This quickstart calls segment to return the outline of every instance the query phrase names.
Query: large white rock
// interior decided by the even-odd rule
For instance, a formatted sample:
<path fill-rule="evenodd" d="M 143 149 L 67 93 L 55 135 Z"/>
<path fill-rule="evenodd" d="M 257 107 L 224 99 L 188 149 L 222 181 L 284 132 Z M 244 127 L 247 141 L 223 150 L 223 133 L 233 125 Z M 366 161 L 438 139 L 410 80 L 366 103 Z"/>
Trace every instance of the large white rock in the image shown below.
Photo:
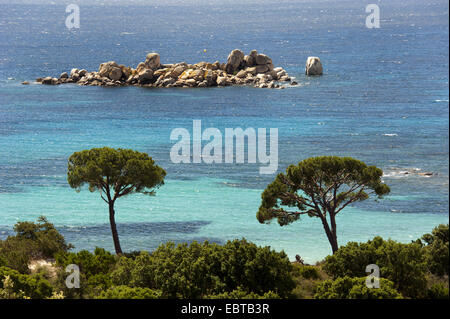
<path fill-rule="evenodd" d="M 160 67 L 160 55 L 157 53 L 148 53 L 146 57 L 145 66 L 150 69 L 154 70 Z"/>
<path fill-rule="evenodd" d="M 308 57 L 307 62 L 306 60 L 305 74 L 309 76 L 310 75 L 322 75 L 323 73 L 323 67 L 319 57 Z"/>
<path fill-rule="evenodd" d="M 79 70 L 80 69 L 74 68 L 72 69 L 71 69 L 70 73 L 70 77 L 73 77 L 74 74 L 78 74 Z"/>

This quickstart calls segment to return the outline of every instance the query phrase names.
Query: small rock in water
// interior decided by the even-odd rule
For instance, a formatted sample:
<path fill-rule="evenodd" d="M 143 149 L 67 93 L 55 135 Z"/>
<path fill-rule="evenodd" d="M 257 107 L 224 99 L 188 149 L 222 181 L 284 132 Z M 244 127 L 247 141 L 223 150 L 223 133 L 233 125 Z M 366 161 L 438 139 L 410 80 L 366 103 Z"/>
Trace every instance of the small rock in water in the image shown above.
<path fill-rule="evenodd" d="M 322 64 L 319 57 L 308 57 L 307 62 L 306 60 L 305 74 L 309 76 L 316 75 L 322 75 L 323 73 L 323 69 Z"/>
<path fill-rule="evenodd" d="M 423 176 L 431 176 L 435 175 L 431 172 L 421 172 L 423 173 L 418 173 L 418 175 Z"/>

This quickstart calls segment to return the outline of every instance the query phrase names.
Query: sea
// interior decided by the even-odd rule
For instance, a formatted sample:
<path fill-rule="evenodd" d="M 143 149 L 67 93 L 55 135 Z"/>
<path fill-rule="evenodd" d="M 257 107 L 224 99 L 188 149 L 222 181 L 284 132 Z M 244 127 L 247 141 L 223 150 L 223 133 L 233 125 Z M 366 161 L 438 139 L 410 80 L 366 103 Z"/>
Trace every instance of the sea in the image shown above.
<path fill-rule="evenodd" d="M 306 158 L 324 155 L 350 156 L 379 167 L 384 171 L 383 181 L 391 187 L 391 193 L 382 199 L 372 199 L 349 206 L 336 217 L 339 245 L 352 241 L 363 242 L 378 236 L 408 243 L 449 220 L 449 4 L 446 0 L 334 1 L 251 0 L 205 1 L 90 1 L 0 0 L 0 240 L 14 234 L 13 225 L 20 221 L 35 221 L 40 215 L 45 215 L 77 250 L 93 251 L 97 246 L 113 251 L 107 206 L 98 192 L 90 193 L 86 187 L 78 193 L 67 184 L 67 159 L 73 152 L 98 147 L 129 148 L 147 153 L 167 172 L 165 184 L 156 191 L 156 196 L 133 194 L 116 201 L 116 218 L 123 251 L 152 250 L 164 242 L 208 241 L 223 244 L 229 240 L 245 238 L 259 245 L 286 252 L 292 261 L 298 254 L 308 263 L 316 263 L 332 252 L 320 221 L 306 216 L 283 228 L 276 223 L 260 224 L 256 218 L 262 192 L 278 173 Z M 299 84 L 282 89 L 262 89 L 250 87 L 194 88 L 95 87 L 70 84 L 47 86 L 34 83 L 36 77 L 57 76 L 74 68 L 97 70 L 100 63 L 108 61 L 135 67 L 151 52 L 160 53 L 162 63 L 216 61 L 225 62 L 232 49 L 241 49 L 247 54 L 254 49 L 271 57 L 275 66 L 283 67 Z M 272 174 L 259 174 L 260 163 L 173 163 L 169 152 L 176 142 L 169 137 L 174 129 L 183 128 L 192 133 L 193 120 L 200 120 L 204 129 L 211 127 L 223 132 L 228 128 L 278 128 L 278 170 Z M 308 56 L 319 56 L 325 69 L 322 77 L 307 77 L 303 74 Z M 366 6 L 372 2 L 380 8 L 380 28 L 368 28 Z M 79 5 L 80 27 L 68 29 L 66 7 L 71 4 Z"/>

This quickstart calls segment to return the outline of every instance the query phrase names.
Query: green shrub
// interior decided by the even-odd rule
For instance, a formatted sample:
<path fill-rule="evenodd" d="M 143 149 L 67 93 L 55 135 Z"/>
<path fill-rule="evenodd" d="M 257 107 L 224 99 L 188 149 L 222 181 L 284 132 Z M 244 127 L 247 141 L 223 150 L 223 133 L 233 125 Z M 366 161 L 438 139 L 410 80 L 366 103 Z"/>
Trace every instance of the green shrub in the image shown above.
<path fill-rule="evenodd" d="M 163 291 L 163 298 L 200 298 L 203 292 L 208 291 L 214 286 L 216 280 L 211 269 L 214 262 L 213 251 L 216 247 L 206 242 L 202 245 L 195 242 L 190 245 L 185 244 L 181 244 L 175 247 L 174 243 L 169 243 L 159 246 L 151 255 L 147 252 L 143 252 L 134 259 L 122 257 L 119 261 L 116 268 L 112 274 L 112 280 L 115 285 L 128 285 L 134 287 L 145 287 Z M 217 257 L 215 262 L 219 263 Z"/>
<path fill-rule="evenodd" d="M 37 250 L 35 251 L 36 257 L 45 258 L 53 258 L 54 254 L 61 251 L 66 251 L 74 247 L 71 244 L 67 244 L 64 237 L 56 230 L 53 224 L 49 222 L 44 216 L 40 216 L 37 221 L 37 223 L 31 222 L 19 222 L 14 226 L 14 230 L 16 233 L 16 238 L 23 240 L 28 240 L 32 242 L 36 245 Z"/>
<path fill-rule="evenodd" d="M 0 288 L 3 289 L 3 282 L 4 278 L 9 277 L 13 284 L 12 289 L 13 292 L 20 295 L 22 294 L 33 299 L 42 299 L 47 298 L 52 296 L 53 289 L 49 282 L 40 275 L 32 275 L 22 274 L 15 270 L 5 267 L 0 267 Z"/>
<path fill-rule="evenodd" d="M 84 250 L 75 253 L 73 252 L 62 252 L 55 254 L 56 265 L 60 267 L 57 278 L 58 283 L 57 287 L 62 290 L 67 298 L 76 298 L 93 297 L 101 293 L 101 291 L 108 289 L 112 285 L 111 276 L 111 272 L 118 259 L 117 255 L 114 255 L 102 248 L 96 247 L 94 253 Z M 80 270 L 80 288 L 74 289 L 66 288 L 65 281 L 69 274 L 65 272 L 66 267 L 71 264 L 74 264 L 78 266 Z"/>
<path fill-rule="evenodd" d="M 341 246 L 335 254 L 326 257 L 323 264 L 323 270 L 331 276 L 335 278 L 348 276 L 351 277 L 361 277 L 366 275 L 365 269 L 368 264 L 375 264 L 378 259 L 378 249 L 384 245 L 384 240 L 380 237 L 376 237 L 372 240 L 370 240 L 366 243 L 349 242 L 345 246 Z"/>
<path fill-rule="evenodd" d="M 53 224 L 49 223 L 45 217 L 42 216 L 38 218 L 37 223 L 31 222 L 19 222 L 14 226 L 15 236 L 10 236 L 5 240 L 0 242 L 0 254 L 1 264 L 10 268 L 17 270 L 22 273 L 29 273 L 28 264 L 33 259 L 44 259 L 53 258 L 56 253 L 60 252 L 64 252 L 74 247 L 66 243 L 64 237 L 55 229 Z"/>
<path fill-rule="evenodd" d="M 87 285 L 88 286 L 93 288 L 97 288 L 99 290 L 103 290 L 108 288 L 113 285 L 110 276 L 110 274 L 96 274 L 88 277 L 86 277 Z"/>
<path fill-rule="evenodd" d="M 112 275 L 112 280 L 115 285 L 127 285 L 137 287 L 146 287 L 154 289 L 161 290 L 164 298 L 199 298 L 204 294 L 216 287 L 219 281 L 215 274 L 220 266 L 220 257 L 213 252 L 219 249 L 217 245 L 208 243 L 200 244 L 195 242 L 190 245 L 182 244 L 176 246 L 172 243 L 168 243 L 160 246 L 151 254 L 143 252 L 133 260 L 130 258 L 121 258 L 115 270 Z"/>
<path fill-rule="evenodd" d="M 259 295 L 255 293 L 249 293 L 239 287 L 239 288 L 230 292 L 227 292 L 219 294 L 207 296 L 206 299 L 280 299 L 280 297 L 275 293 L 271 291 L 267 292 L 262 295 Z"/>
<path fill-rule="evenodd" d="M 425 258 L 427 266 L 430 272 L 436 275 L 440 276 L 449 275 L 449 224 L 445 225 L 441 224 L 432 230 L 432 234 L 426 234 L 421 238 L 422 242 L 425 246 L 424 248 L 425 254 Z"/>
<path fill-rule="evenodd" d="M 4 256 L 0 256 L 0 267 L 5 266 L 6 266 L 7 262 L 6 258 Z"/>
<path fill-rule="evenodd" d="M 1 284 L 2 282 L 2 286 L 0 289 L 0 300 L 5 299 L 29 299 L 29 297 L 25 296 L 25 295 L 22 290 L 18 292 L 14 291 L 14 283 L 11 279 L 10 276 L 6 276 L 2 279 L 0 278 Z"/>
<path fill-rule="evenodd" d="M 439 284 L 433 284 L 427 291 L 427 297 L 430 299 L 449 299 L 449 288 L 444 286 L 442 283 L 437 283 Z"/>
<path fill-rule="evenodd" d="M 175 247 L 173 244 L 162 245 L 151 254 L 152 275 L 150 285 L 154 284 L 156 289 L 161 289 L 166 297 L 171 298 L 181 297 L 182 298 L 200 298 L 209 291 L 214 289 L 221 283 L 217 275 L 220 265 L 221 257 L 219 253 L 219 246 L 207 243 L 201 244 L 195 242 L 190 245 L 184 243 Z M 145 270 L 145 265 L 142 269 Z"/>
<path fill-rule="evenodd" d="M 351 278 L 346 276 L 333 280 L 327 280 L 317 285 L 315 297 L 317 299 L 397 299 L 402 298 L 401 294 L 394 288 L 394 284 L 390 281 L 380 277 L 380 288 L 368 288 L 366 285 L 366 278 Z"/>
<path fill-rule="evenodd" d="M 34 245 L 28 241 L 21 240 L 17 238 L 13 237 L 9 237 L 4 241 L 0 241 L 0 257 L 3 261 L 2 264 L 7 267 L 18 271 L 21 273 L 29 273 L 29 269 L 28 266 L 34 253 Z"/>
<path fill-rule="evenodd" d="M 141 253 L 141 251 L 131 251 L 129 252 L 124 252 L 122 255 L 125 257 L 129 258 L 134 259 L 140 255 Z"/>
<path fill-rule="evenodd" d="M 366 243 L 360 243 L 351 242 L 344 246 L 340 247 L 334 255 L 326 257 L 322 268 L 330 275 L 336 278 L 348 276 L 351 277 L 362 277 L 367 275 L 365 271 L 367 265 L 372 264 L 376 264 L 380 269 L 380 276 L 393 282 L 396 289 L 406 296 L 414 298 L 418 298 L 423 297 L 426 291 L 426 269 L 424 253 L 420 244 L 416 243 L 404 244 L 396 242 L 392 240 L 384 240 L 380 237 L 376 237 Z"/>
<path fill-rule="evenodd" d="M 105 291 L 101 292 L 99 296 L 96 297 L 96 299 L 159 299 L 161 296 L 161 292 L 147 288 L 136 287 L 120 286 L 111 287 Z"/>
<path fill-rule="evenodd" d="M 260 247 L 243 239 L 241 240 L 228 241 L 223 247 L 223 254 L 221 260 L 221 268 L 222 280 L 226 285 L 226 291 L 232 291 L 236 289 L 240 286 L 249 291 L 261 295 L 269 291 L 273 291 L 281 297 L 286 297 L 292 290 L 296 286 L 291 275 L 292 265 L 287 256 L 284 252 L 277 252 L 270 249 L 270 247 Z"/>
<path fill-rule="evenodd" d="M 141 270 L 144 265 L 149 265 L 150 261 L 150 256 L 148 252 L 141 252 L 141 254 L 136 257 L 132 258 L 121 256 L 117 262 L 111 274 L 111 278 L 113 285 L 119 286 L 124 285 L 139 287 L 151 286 L 150 281 L 147 285 L 143 280 L 137 278 L 146 272 Z M 140 265 L 139 270 L 134 269 L 135 265 Z M 149 273 L 146 277 L 152 277 Z"/>
<path fill-rule="evenodd" d="M 320 279 L 320 276 L 316 266 L 311 266 L 297 264 L 294 264 L 294 271 L 293 269 L 294 276 L 299 276 L 305 279 L 310 279 L 315 280 Z"/>
<path fill-rule="evenodd" d="M 145 252 L 142 253 L 134 259 L 122 257 L 111 276 L 114 285 L 127 285 L 135 287 L 145 287 L 162 291 L 162 297 L 167 298 L 199 298 L 234 291 L 239 287 L 247 293 L 262 295 L 270 291 L 282 297 L 288 296 L 295 285 L 290 273 L 293 268 L 284 252 L 279 253 L 271 250 L 267 247 L 259 247 L 243 239 L 229 242 L 223 246 L 206 242 L 202 244 L 195 242 L 191 244 L 181 244 L 176 246 L 172 243 L 163 244 L 150 254 Z"/>
<path fill-rule="evenodd" d="M 100 274 L 107 274 L 113 267 L 117 261 L 117 257 L 104 249 L 99 247 L 95 247 L 94 254 L 86 250 L 82 250 L 76 253 L 72 252 L 62 252 L 55 255 L 55 259 L 58 266 L 66 267 L 71 264 L 75 264 L 80 268 L 80 272 L 84 273 L 88 278 L 95 275 Z"/>

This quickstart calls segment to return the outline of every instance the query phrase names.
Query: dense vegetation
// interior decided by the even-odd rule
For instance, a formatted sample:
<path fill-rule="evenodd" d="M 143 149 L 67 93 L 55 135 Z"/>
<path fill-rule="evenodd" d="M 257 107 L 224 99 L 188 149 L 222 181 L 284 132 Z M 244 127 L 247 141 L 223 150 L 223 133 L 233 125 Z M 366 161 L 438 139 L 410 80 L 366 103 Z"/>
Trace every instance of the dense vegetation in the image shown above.
<path fill-rule="evenodd" d="M 341 248 L 333 255 L 326 258 L 323 266 L 324 270 L 334 278 L 341 278 L 346 276 L 353 277 L 361 277 L 366 276 L 365 267 L 370 264 L 375 264 L 379 266 L 382 277 L 388 279 L 393 282 L 396 289 L 406 296 L 415 297 L 421 297 L 427 285 L 426 276 L 425 252 L 420 245 L 416 243 L 404 244 L 389 240 L 385 241 L 380 237 L 376 237 L 366 243 L 360 243 L 351 242 Z"/>
<path fill-rule="evenodd" d="M 0 242 L 0 266 L 6 266 L 10 268 L 15 269 L 23 273 L 29 273 L 28 266 L 31 260 L 52 258 L 56 252 L 66 251 L 74 247 L 70 244 L 66 244 L 64 237 L 54 228 L 53 224 L 49 223 L 45 217 L 42 216 L 38 218 L 37 223 L 29 222 L 19 222 L 14 226 L 15 236 L 10 236 L 5 240 Z"/>
<path fill-rule="evenodd" d="M 376 237 L 365 243 L 350 242 L 316 265 L 304 265 L 298 262 L 291 263 L 284 252 L 276 252 L 267 247 L 260 247 L 244 239 L 231 241 L 223 245 L 208 242 L 176 245 L 167 242 L 152 252 L 137 252 L 115 255 L 99 247 L 92 252 L 84 251 L 70 252 L 71 246 L 66 243 L 62 235 L 43 217 L 36 222 L 20 222 L 15 227 L 16 234 L 0 242 L 0 298 L 89 298 L 108 299 L 127 298 L 146 299 L 169 298 L 251 299 L 268 298 L 340 298 L 363 299 L 432 298 L 448 298 L 449 244 L 449 225 L 440 225 L 416 241 L 406 244 Z M 377 264 L 381 271 L 380 288 L 368 288 L 365 283 L 366 278 L 365 267 L 370 264 Z M 68 274 L 65 270 L 71 263 L 80 267 L 80 288 L 66 288 L 65 281 Z M 52 260 L 52 266 L 28 267 L 38 259 Z"/>
<path fill-rule="evenodd" d="M 327 280 L 319 284 L 316 289 L 315 298 L 320 299 L 399 299 L 403 297 L 394 287 L 394 283 L 384 278 L 380 278 L 380 287 L 376 289 L 366 287 L 366 278 L 353 278 L 346 276 L 333 280 Z"/>

